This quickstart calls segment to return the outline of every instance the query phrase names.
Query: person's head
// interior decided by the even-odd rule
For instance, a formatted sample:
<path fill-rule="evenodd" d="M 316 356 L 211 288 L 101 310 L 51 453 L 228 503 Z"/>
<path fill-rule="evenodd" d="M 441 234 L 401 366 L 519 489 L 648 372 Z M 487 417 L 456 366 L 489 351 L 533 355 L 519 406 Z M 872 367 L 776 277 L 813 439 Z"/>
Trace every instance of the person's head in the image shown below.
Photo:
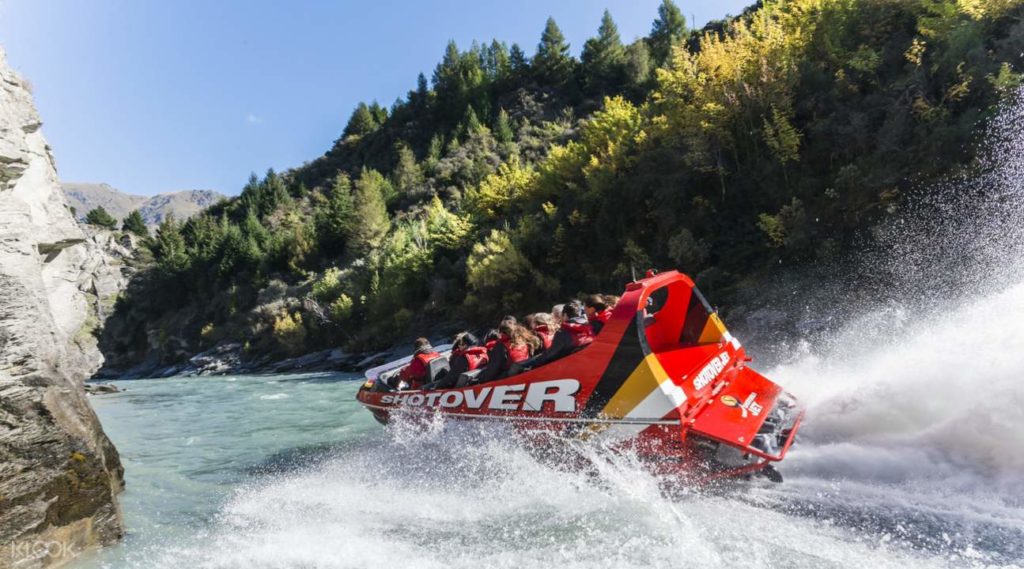
<path fill-rule="evenodd" d="M 552 318 L 555 323 L 560 323 L 564 318 L 563 308 L 564 310 L 564 304 L 557 304 L 552 307 L 551 314 Z"/>
<path fill-rule="evenodd" d="M 525 316 L 523 325 L 528 329 L 533 329 L 535 325 L 537 315 L 532 313 Z"/>
<path fill-rule="evenodd" d="M 601 312 L 607 308 L 603 296 L 596 294 L 592 294 L 586 298 L 584 304 L 586 313 L 588 317 Z"/>
<path fill-rule="evenodd" d="M 533 319 L 531 326 L 531 329 L 536 330 L 540 326 L 546 326 L 550 330 L 554 324 L 554 320 L 551 314 L 545 313 L 538 313 L 531 315 Z"/>
<path fill-rule="evenodd" d="M 479 340 L 471 332 L 463 332 L 456 335 L 453 341 L 454 348 L 464 349 L 479 345 Z"/>
<path fill-rule="evenodd" d="M 518 327 L 516 323 L 508 320 L 503 320 L 500 324 L 498 329 L 501 335 L 504 335 L 505 337 L 512 338 L 515 334 L 517 326 Z"/>
<path fill-rule="evenodd" d="M 500 334 L 508 338 L 511 345 L 516 346 L 527 344 L 531 342 L 530 334 L 527 329 L 520 325 L 509 321 L 503 321 L 499 327 Z"/>
<path fill-rule="evenodd" d="M 500 332 L 496 329 L 490 329 L 486 334 L 484 338 L 485 343 L 496 341 L 500 338 Z"/>
<path fill-rule="evenodd" d="M 566 321 L 574 319 L 580 317 L 582 313 L 581 305 L 580 305 L 575 302 L 570 302 L 565 304 L 564 303 L 562 310 L 563 320 Z"/>
<path fill-rule="evenodd" d="M 421 337 L 414 340 L 414 348 L 415 352 L 421 352 L 433 350 L 430 342 L 427 338 Z"/>
<path fill-rule="evenodd" d="M 616 295 L 603 295 L 604 301 L 606 305 L 610 308 L 614 308 L 618 304 L 620 297 Z"/>
<path fill-rule="evenodd" d="M 507 315 L 502 318 L 501 322 L 510 322 L 514 324 L 515 324 L 519 323 L 516 317 L 512 315 Z"/>

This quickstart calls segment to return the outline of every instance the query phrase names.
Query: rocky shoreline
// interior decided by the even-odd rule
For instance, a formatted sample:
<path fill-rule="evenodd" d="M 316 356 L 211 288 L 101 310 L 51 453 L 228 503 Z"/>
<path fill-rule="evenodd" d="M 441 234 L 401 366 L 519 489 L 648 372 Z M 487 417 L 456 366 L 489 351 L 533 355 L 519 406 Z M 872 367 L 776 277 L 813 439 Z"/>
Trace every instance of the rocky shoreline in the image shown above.
<path fill-rule="evenodd" d="M 376 352 L 348 353 L 338 348 L 321 350 L 286 359 L 274 359 L 268 356 L 251 356 L 245 353 L 241 343 L 226 342 L 198 354 L 183 362 L 169 365 L 147 362 L 125 370 L 106 369 L 93 377 L 91 381 L 127 380 L 142 379 L 234 375 L 251 375 L 334 371 L 357 373 L 374 366 L 409 354 L 409 348 L 398 346 Z"/>

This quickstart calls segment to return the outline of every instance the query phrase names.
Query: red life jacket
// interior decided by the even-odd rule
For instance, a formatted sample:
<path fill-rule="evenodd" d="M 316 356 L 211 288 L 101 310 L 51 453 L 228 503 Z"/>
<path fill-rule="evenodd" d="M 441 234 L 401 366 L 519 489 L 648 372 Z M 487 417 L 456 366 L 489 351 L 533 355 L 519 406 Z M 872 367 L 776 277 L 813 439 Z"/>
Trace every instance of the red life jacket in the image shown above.
<path fill-rule="evenodd" d="M 534 328 L 534 332 L 541 340 L 545 350 L 550 348 L 553 338 L 553 333 L 548 328 L 547 324 L 537 324 Z"/>
<path fill-rule="evenodd" d="M 594 341 L 594 336 L 592 326 L 588 323 L 575 323 L 570 321 L 562 324 L 561 329 L 569 333 L 572 339 L 573 347 L 579 347 L 587 345 Z"/>
<path fill-rule="evenodd" d="M 489 360 L 487 352 L 487 348 L 480 346 L 473 346 L 458 352 L 465 357 L 468 363 L 468 370 L 474 370 L 483 367 Z M 454 350 L 452 355 L 455 355 Z"/>
<path fill-rule="evenodd" d="M 513 363 L 524 361 L 530 357 L 529 345 L 524 343 L 517 346 L 511 346 L 511 339 L 504 335 L 502 335 L 500 341 L 505 347 L 508 353 L 508 357 L 506 361 L 506 369 Z"/>
<path fill-rule="evenodd" d="M 595 313 L 593 317 L 589 320 L 593 321 L 597 321 L 603 324 L 607 323 L 610 319 L 612 315 L 612 308 L 607 308 L 599 313 Z"/>
<path fill-rule="evenodd" d="M 439 353 L 432 351 L 430 352 L 419 352 L 414 355 L 411 362 L 400 371 L 399 378 L 409 382 L 413 388 L 417 388 L 420 383 L 427 379 L 429 372 L 429 362 L 440 357 Z"/>

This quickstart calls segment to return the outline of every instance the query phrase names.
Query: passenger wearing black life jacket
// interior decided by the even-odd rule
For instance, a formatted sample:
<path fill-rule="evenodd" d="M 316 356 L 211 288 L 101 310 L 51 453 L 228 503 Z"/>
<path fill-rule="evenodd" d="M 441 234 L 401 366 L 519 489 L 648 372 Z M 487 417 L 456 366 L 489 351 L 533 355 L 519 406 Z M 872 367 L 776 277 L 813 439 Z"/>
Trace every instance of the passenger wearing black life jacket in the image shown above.
<path fill-rule="evenodd" d="M 506 374 L 513 364 L 527 360 L 530 355 L 530 345 L 526 329 L 511 320 L 503 320 L 499 326 L 499 338 L 488 351 L 488 361 L 487 365 L 476 379 L 477 384 L 498 379 Z"/>
<path fill-rule="evenodd" d="M 585 309 L 586 315 L 593 329 L 594 334 L 598 334 L 601 330 L 606 322 L 611 318 L 612 311 L 601 295 L 594 294 L 587 297 L 585 304 Z"/>
<path fill-rule="evenodd" d="M 435 351 L 427 339 L 422 337 L 415 340 L 414 345 L 414 353 L 411 362 L 399 371 L 396 378 L 398 384 L 392 386 L 400 389 L 420 389 L 429 379 L 429 362 L 442 356 Z"/>
<path fill-rule="evenodd" d="M 576 350 L 592 343 L 595 335 L 591 326 L 584 314 L 582 306 L 576 301 L 565 304 L 562 308 L 562 312 L 564 319 L 560 327 L 553 337 L 550 347 L 539 355 L 522 362 L 519 366 L 524 369 L 535 368 L 568 355 Z"/>
<path fill-rule="evenodd" d="M 472 333 L 464 332 L 457 335 L 453 342 L 453 347 L 449 358 L 450 368 L 443 378 L 431 387 L 435 389 L 447 389 L 455 386 L 461 374 L 484 367 L 488 361 L 488 350 L 483 346 L 479 345 L 479 341 Z"/>

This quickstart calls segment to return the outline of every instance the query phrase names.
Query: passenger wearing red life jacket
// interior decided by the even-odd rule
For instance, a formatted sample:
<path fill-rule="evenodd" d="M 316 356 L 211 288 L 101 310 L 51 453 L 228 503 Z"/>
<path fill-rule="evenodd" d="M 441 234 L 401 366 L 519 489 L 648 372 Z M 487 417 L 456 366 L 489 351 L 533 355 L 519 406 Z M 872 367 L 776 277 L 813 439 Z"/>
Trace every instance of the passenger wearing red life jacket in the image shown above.
<path fill-rule="evenodd" d="M 429 387 L 436 389 L 446 389 L 456 386 L 459 378 L 465 372 L 483 368 L 488 363 L 488 348 L 479 345 L 479 340 L 472 334 L 468 332 L 457 334 L 453 341 L 453 348 L 449 357 L 450 369 L 435 385 Z"/>
<path fill-rule="evenodd" d="M 499 327 L 499 336 L 498 340 L 488 353 L 488 364 L 477 378 L 477 384 L 498 379 L 506 374 L 513 364 L 527 360 L 530 356 L 530 341 L 527 335 L 527 331 L 523 327 L 511 320 L 503 320 Z"/>
<path fill-rule="evenodd" d="M 537 340 L 531 355 L 536 355 L 544 351 L 550 347 L 554 333 L 553 317 L 549 313 L 535 313 L 527 316 L 525 320 L 527 328 Z"/>
<path fill-rule="evenodd" d="M 598 334 L 601 330 L 606 322 L 611 318 L 612 311 L 601 295 L 594 294 L 589 296 L 585 303 L 585 310 L 587 318 L 593 329 L 594 334 Z"/>
<path fill-rule="evenodd" d="M 430 343 L 426 338 L 418 338 L 414 343 L 414 354 L 411 362 L 399 371 L 397 378 L 398 383 L 397 387 L 402 388 L 402 383 L 405 383 L 405 389 L 420 389 L 429 379 L 429 363 L 442 356 L 433 349 Z"/>
<path fill-rule="evenodd" d="M 562 311 L 564 320 L 559 329 L 553 336 L 550 347 L 540 354 L 523 362 L 520 366 L 525 369 L 535 368 L 570 354 L 576 350 L 592 343 L 595 335 L 591 326 L 584 315 L 582 306 L 577 302 L 570 302 L 563 306 Z"/>

